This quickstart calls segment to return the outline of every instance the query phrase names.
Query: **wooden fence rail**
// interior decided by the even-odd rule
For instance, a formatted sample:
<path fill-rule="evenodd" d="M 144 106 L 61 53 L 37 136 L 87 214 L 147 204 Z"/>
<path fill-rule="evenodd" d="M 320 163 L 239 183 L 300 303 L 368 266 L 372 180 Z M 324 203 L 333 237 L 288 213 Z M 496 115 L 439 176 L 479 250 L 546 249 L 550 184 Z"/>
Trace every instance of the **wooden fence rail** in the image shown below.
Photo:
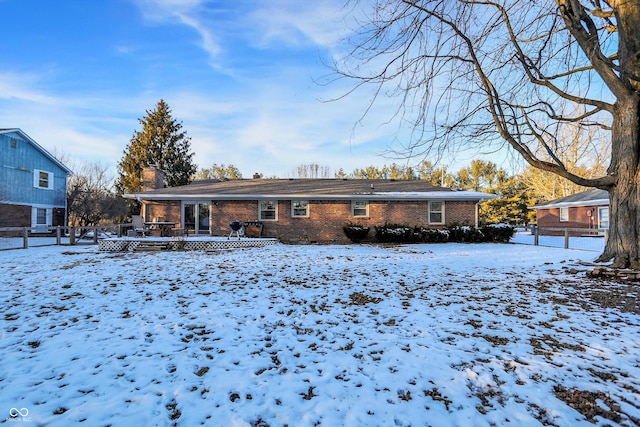
<path fill-rule="evenodd" d="M 63 244 L 76 245 L 81 243 L 86 244 L 98 244 L 99 234 L 108 231 L 115 234 L 121 238 L 127 227 L 131 228 L 131 224 L 108 224 L 110 225 L 88 226 L 63 226 L 47 227 L 45 230 L 40 227 L 0 227 L 0 239 L 22 239 L 21 247 L 25 249 L 29 248 L 29 240 L 39 238 L 55 238 L 55 242 L 48 245 L 61 245 Z M 68 238 L 68 243 L 64 243 L 63 240 Z M 85 237 L 90 236 L 88 240 Z"/>
<path fill-rule="evenodd" d="M 599 237 L 604 236 L 605 242 L 609 231 L 605 229 L 581 228 L 546 227 L 536 227 L 534 230 L 534 245 L 539 246 L 539 238 L 541 235 L 564 236 L 564 248 L 569 250 L 571 237 Z"/>

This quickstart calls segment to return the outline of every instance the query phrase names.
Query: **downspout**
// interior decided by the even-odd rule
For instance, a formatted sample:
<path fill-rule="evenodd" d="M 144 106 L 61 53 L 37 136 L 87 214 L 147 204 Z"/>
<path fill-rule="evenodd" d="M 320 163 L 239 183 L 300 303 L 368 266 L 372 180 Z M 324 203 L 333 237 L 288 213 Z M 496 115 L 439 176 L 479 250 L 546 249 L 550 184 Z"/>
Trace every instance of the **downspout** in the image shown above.
<path fill-rule="evenodd" d="M 66 173 L 65 180 L 65 184 L 64 189 L 65 187 L 64 202 L 65 207 L 64 212 L 64 224 L 63 224 L 65 227 L 69 225 L 68 222 L 68 180 L 70 175 Z M 64 228 L 63 231 L 64 233 Z"/>
<path fill-rule="evenodd" d="M 475 228 L 478 228 L 479 224 L 479 206 L 481 202 L 481 200 L 479 200 L 475 205 Z"/>

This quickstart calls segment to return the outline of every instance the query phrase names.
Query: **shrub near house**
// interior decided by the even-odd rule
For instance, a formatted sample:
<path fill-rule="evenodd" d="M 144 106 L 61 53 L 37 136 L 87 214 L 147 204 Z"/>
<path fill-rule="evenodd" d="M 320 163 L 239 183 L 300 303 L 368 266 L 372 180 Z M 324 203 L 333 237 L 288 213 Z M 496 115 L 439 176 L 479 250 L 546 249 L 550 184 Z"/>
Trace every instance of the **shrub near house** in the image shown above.
<path fill-rule="evenodd" d="M 376 241 L 383 243 L 441 243 L 445 242 L 478 243 L 485 242 L 508 243 L 515 233 L 515 228 L 504 224 L 489 225 L 478 228 L 471 226 L 465 226 L 455 225 L 442 229 L 438 229 L 419 227 L 411 227 L 403 225 L 391 224 L 386 224 L 376 228 Z"/>

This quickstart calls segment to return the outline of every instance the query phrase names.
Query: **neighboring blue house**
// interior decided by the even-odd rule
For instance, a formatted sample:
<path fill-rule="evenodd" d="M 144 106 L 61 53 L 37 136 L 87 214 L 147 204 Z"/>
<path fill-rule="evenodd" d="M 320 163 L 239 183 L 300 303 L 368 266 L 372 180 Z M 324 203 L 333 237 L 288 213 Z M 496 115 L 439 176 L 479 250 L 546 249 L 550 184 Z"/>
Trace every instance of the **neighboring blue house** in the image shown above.
<path fill-rule="evenodd" d="M 67 178 L 73 172 L 38 144 L 20 129 L 0 129 L 0 227 L 31 227 L 38 232 L 46 232 L 49 226 L 66 225 Z"/>

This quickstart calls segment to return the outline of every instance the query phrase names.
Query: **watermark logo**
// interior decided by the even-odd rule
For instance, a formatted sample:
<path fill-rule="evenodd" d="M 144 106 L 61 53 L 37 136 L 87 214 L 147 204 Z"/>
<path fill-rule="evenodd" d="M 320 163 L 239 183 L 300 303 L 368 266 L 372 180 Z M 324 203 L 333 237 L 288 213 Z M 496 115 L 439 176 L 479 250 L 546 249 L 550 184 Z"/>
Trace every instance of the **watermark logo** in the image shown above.
<path fill-rule="evenodd" d="M 10 418 L 8 418 L 8 421 L 19 422 L 31 422 L 31 418 L 27 415 L 29 415 L 29 410 L 26 408 L 21 408 L 19 409 L 14 407 L 9 410 L 9 414 Z"/>

